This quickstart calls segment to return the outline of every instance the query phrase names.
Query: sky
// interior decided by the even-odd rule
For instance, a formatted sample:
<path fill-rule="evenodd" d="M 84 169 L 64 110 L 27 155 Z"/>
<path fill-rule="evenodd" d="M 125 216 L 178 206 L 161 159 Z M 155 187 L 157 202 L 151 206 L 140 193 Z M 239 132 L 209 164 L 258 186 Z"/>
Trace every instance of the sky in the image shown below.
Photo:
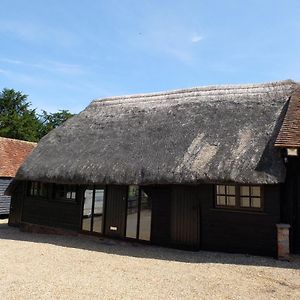
<path fill-rule="evenodd" d="M 33 108 L 50 112 L 67 109 L 76 114 L 83 109 L 94 99 L 120 95 L 153 92 L 207 85 L 261 82 L 289 79 L 300 81 L 300 0 L 294 0 L 209 0 L 182 1 L 156 0 L 103 0 L 54 0 L 48 1 L 26 0 L 0 0 L 0 91 L 4 88 L 12 88 L 27 94 Z"/>

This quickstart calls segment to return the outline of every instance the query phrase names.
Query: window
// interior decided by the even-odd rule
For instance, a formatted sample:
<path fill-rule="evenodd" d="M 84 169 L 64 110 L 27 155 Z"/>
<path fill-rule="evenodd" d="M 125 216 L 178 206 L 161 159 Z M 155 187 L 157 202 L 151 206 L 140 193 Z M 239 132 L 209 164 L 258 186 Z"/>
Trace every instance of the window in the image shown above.
<path fill-rule="evenodd" d="M 152 202 L 146 191 L 142 188 L 136 185 L 132 185 L 128 187 L 127 208 L 126 233 L 126 238 L 133 238 L 146 241 L 150 241 L 151 235 L 151 228 L 152 206 Z"/>
<path fill-rule="evenodd" d="M 103 224 L 104 194 L 105 193 L 104 188 L 88 187 L 85 191 L 84 195 L 84 199 L 82 217 L 82 230 L 94 232 L 98 233 L 102 233 L 103 228 Z"/>
<path fill-rule="evenodd" d="M 71 201 L 75 201 L 76 199 L 76 186 L 70 185 L 57 185 L 56 183 L 55 188 L 55 199 L 60 200 Z"/>
<path fill-rule="evenodd" d="M 41 197 L 46 198 L 48 193 L 47 184 L 40 182 L 33 181 L 29 183 L 28 195 L 34 197 Z"/>
<path fill-rule="evenodd" d="M 235 185 L 216 185 L 216 207 L 231 208 L 241 209 L 246 210 L 262 210 L 262 194 L 260 186 L 244 185 L 239 186 Z"/>
<path fill-rule="evenodd" d="M 236 190 L 234 185 L 217 185 L 217 205 L 222 206 L 235 206 L 236 204 Z"/>

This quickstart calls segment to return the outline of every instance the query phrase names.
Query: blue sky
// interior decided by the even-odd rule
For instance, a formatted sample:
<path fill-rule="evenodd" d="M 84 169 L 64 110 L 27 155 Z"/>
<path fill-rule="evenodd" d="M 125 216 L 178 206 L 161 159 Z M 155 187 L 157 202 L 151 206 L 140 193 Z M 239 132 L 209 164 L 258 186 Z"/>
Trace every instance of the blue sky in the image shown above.
<path fill-rule="evenodd" d="M 53 112 L 62 109 L 68 109 L 75 113 L 80 112 L 92 99 L 117 95 L 158 91 L 205 85 L 235 83 L 260 82 L 287 79 L 300 80 L 300 1 L 253 0 L 193 1 L 119 0 L 99 1 L 57 0 L 45 1 L 27 0 L 1 0 L 0 21 L 0 89 L 5 87 L 17 89 L 28 95 L 33 107 Z"/>

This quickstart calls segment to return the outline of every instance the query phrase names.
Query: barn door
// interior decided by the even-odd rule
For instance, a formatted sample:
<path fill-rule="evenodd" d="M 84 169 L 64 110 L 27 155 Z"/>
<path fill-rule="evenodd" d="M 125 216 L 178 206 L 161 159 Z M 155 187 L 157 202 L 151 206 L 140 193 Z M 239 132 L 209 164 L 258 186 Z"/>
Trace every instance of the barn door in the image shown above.
<path fill-rule="evenodd" d="M 126 206 L 127 186 L 108 186 L 107 189 L 106 205 L 105 212 L 105 235 L 109 237 L 115 237 L 120 238 L 124 237 L 125 225 L 126 210 Z"/>
<path fill-rule="evenodd" d="M 200 205 L 197 190 L 195 187 L 174 187 L 173 190 L 171 204 L 171 243 L 175 246 L 182 248 L 196 250 L 200 248 Z"/>

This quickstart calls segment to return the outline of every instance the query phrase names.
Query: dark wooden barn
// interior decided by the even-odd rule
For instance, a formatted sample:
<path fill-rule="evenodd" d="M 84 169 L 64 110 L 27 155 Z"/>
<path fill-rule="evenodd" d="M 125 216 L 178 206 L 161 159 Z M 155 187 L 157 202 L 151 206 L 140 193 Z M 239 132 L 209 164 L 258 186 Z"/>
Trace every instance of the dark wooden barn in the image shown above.
<path fill-rule="evenodd" d="M 7 218 L 9 214 L 10 206 L 10 196 L 5 195 L 5 191 L 11 182 L 20 166 L 24 161 L 28 155 L 36 145 L 36 143 L 30 143 L 30 142 L 13 139 L 8 138 L 0 137 L 0 218 Z"/>
<path fill-rule="evenodd" d="M 298 149 L 300 145 L 300 98 L 297 92 L 298 84 L 292 81 L 283 81 L 263 84 L 203 87 L 160 93 L 117 97 L 93 101 L 87 108 L 44 137 L 19 170 L 13 183 L 7 191 L 13 196 L 9 224 L 29 228 L 36 227 L 52 230 L 67 230 L 180 248 L 197 250 L 202 249 L 276 256 L 277 242 L 277 223 L 291 224 L 291 249 L 295 252 L 300 251 L 300 183 Z"/>

